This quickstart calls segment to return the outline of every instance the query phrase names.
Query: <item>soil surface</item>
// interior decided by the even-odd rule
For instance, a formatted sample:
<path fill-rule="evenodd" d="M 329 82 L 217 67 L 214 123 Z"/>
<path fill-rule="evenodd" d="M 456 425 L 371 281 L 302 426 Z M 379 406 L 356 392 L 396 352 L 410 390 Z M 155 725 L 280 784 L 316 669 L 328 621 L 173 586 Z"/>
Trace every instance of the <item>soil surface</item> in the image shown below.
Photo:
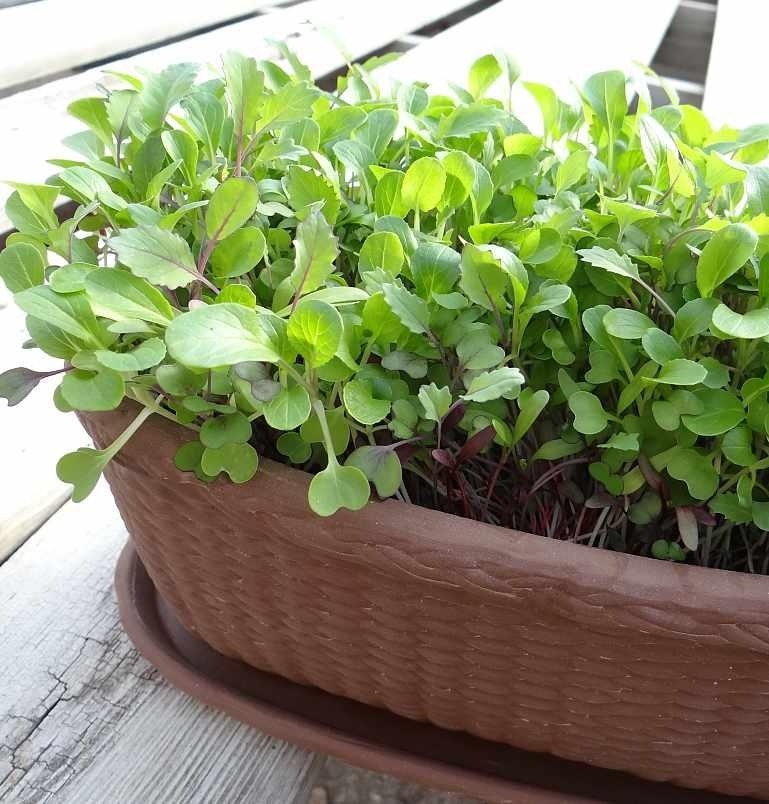
<path fill-rule="evenodd" d="M 392 777 L 360 770 L 329 757 L 324 767 L 309 800 L 309 804 L 483 804 L 473 799 L 469 799 L 458 795 L 429 790 L 417 785 L 401 781 Z"/>

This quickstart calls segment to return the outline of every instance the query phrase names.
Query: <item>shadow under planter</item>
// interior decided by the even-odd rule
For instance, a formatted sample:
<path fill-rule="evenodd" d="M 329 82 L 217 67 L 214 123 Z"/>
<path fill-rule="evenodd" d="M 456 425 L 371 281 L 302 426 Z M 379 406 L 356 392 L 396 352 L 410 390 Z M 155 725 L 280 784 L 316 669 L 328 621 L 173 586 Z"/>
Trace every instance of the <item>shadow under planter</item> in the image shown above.
<path fill-rule="evenodd" d="M 582 774 L 597 772 L 574 763 L 631 773 L 648 780 L 732 795 L 769 797 L 769 579 L 662 562 L 559 542 L 390 501 L 319 520 L 306 506 L 307 474 L 266 460 L 254 480 L 242 487 L 222 481 L 207 485 L 175 469 L 172 456 L 190 432 L 152 416 L 107 469 L 107 476 L 143 567 L 167 608 L 167 619 L 221 655 L 270 674 L 366 705 L 365 727 L 372 742 L 391 730 L 392 715 L 432 725 L 449 738 L 475 745 L 482 740 L 561 758 L 537 779 L 520 777 L 521 753 L 486 743 L 473 754 L 496 764 L 507 784 L 527 784 L 550 790 L 558 801 L 566 794 L 606 801 L 686 801 L 689 794 L 656 785 L 628 784 L 625 774 L 586 776 L 577 788 L 558 787 L 572 765 Z M 310 747 L 336 754 L 355 763 L 497 800 L 505 797 L 371 760 L 371 751 L 354 756 L 314 741 Z M 81 416 L 97 446 L 108 444 L 137 413 L 136 405 L 126 404 L 116 412 Z M 451 766 L 462 751 L 446 748 L 446 761 L 428 753 L 428 766 Z M 188 685 L 161 665 L 171 680 L 202 698 L 205 684 Z M 212 699 L 208 701 L 269 731 L 271 726 Z M 420 738 L 397 749 L 418 758 Z M 298 732 L 275 734 L 309 744 Z M 703 802 L 719 798 L 697 793 L 689 800 Z"/>

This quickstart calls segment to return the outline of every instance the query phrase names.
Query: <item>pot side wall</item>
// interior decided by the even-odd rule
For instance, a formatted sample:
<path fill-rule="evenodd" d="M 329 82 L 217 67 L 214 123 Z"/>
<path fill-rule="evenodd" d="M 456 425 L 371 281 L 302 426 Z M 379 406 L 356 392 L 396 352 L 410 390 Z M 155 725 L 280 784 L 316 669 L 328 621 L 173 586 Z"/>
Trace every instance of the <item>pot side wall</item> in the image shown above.
<path fill-rule="evenodd" d="M 223 654 L 290 679 L 410 717 L 512 745 L 690 787 L 769 798 L 769 579 L 657 562 L 518 533 L 395 502 L 369 504 L 365 509 L 320 520 L 306 507 L 307 474 L 265 460 L 253 482 L 240 487 L 221 480 L 208 486 L 172 466 L 175 449 L 192 434 L 156 416 L 147 422 L 107 469 L 107 477 L 135 546 L 155 585 L 186 627 Z M 99 447 L 109 443 L 138 412 L 131 402 L 114 413 L 82 415 L 83 424 Z"/>

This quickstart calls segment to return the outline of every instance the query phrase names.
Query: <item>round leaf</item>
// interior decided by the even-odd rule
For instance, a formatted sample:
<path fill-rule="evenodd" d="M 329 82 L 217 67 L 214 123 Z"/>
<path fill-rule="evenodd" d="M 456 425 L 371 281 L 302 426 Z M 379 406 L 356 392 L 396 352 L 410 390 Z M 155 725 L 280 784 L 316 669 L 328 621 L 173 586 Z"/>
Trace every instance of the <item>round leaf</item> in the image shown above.
<path fill-rule="evenodd" d="M 325 469 L 314 476 L 310 484 L 308 495 L 308 502 L 313 511 L 321 516 L 331 516 L 341 508 L 346 508 L 353 511 L 363 508 L 369 500 L 370 494 L 369 481 L 361 470 L 353 466 L 341 466 L 333 460 Z"/>
<path fill-rule="evenodd" d="M 271 399 L 264 409 L 264 417 L 268 424 L 275 429 L 284 431 L 293 430 L 303 424 L 308 418 L 311 411 L 311 401 L 307 390 L 302 386 L 297 385 L 283 390 Z"/>
<path fill-rule="evenodd" d="M 214 477 L 224 471 L 234 483 L 241 484 L 246 482 L 254 476 L 258 467 L 258 455 L 256 451 L 250 444 L 242 443 L 228 443 L 218 448 L 207 447 L 202 454 L 201 463 L 201 469 L 207 475 Z"/>
<path fill-rule="evenodd" d="M 373 396 L 371 385 L 367 381 L 355 379 L 345 383 L 343 390 L 343 398 L 346 410 L 352 418 L 364 425 L 373 425 L 385 418 L 390 412 L 391 403 L 387 400 L 378 399 Z"/>

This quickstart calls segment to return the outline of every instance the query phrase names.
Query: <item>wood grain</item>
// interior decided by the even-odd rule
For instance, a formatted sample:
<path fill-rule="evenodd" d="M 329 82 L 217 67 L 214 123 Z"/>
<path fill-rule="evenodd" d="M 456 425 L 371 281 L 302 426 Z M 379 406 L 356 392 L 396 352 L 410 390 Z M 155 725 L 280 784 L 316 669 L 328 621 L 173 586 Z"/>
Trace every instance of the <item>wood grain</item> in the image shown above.
<path fill-rule="evenodd" d="M 191 3 L 186 0 L 163 0 L 163 12 L 159 14 L 156 0 L 132 0 L 131 13 L 122 15 L 119 25 L 109 25 L 110 7 L 102 0 L 44 0 L 8 10 L 3 14 L 0 30 L 0 90 L 104 59 L 213 25 L 226 23 L 270 5 L 273 0 L 219 0 L 215 3 Z M 29 42 L 35 40 L 35 58 L 29 58 Z M 74 23 L 74 30 L 69 36 L 61 33 Z"/>
<path fill-rule="evenodd" d="M 220 801 L 302 802 L 320 761 L 296 747 L 282 744 L 207 708 L 166 685 L 133 648 L 119 625 L 112 587 L 113 563 L 127 535 L 106 486 L 100 486 L 84 504 L 67 504 L 0 568 L 0 767 L 0 800 L 11 802 L 119 802 L 123 804 L 167 804 Z"/>
<path fill-rule="evenodd" d="M 316 76 L 322 76 L 391 43 L 400 37 L 469 4 L 469 0 L 389 0 L 385 13 L 372 26 L 370 8 L 357 0 L 315 0 L 267 14 L 124 59 L 0 100 L 0 120 L 5 121 L 0 136 L 0 179 L 40 183 L 56 171 L 45 160 L 60 157 L 73 158 L 73 153 L 61 144 L 62 139 L 82 129 L 83 125 L 66 113 L 70 101 L 97 93 L 97 85 L 113 88 L 123 85 L 119 78 L 104 74 L 107 69 L 133 73 L 139 68 L 158 71 L 169 64 L 187 61 L 208 65 L 213 75 L 222 54 L 230 50 L 238 50 L 258 58 L 281 60 L 270 40 L 285 40 Z M 10 188 L 0 185 L 0 210 L 10 192 Z M 10 227 L 8 219 L 0 211 L 0 233 Z"/>

